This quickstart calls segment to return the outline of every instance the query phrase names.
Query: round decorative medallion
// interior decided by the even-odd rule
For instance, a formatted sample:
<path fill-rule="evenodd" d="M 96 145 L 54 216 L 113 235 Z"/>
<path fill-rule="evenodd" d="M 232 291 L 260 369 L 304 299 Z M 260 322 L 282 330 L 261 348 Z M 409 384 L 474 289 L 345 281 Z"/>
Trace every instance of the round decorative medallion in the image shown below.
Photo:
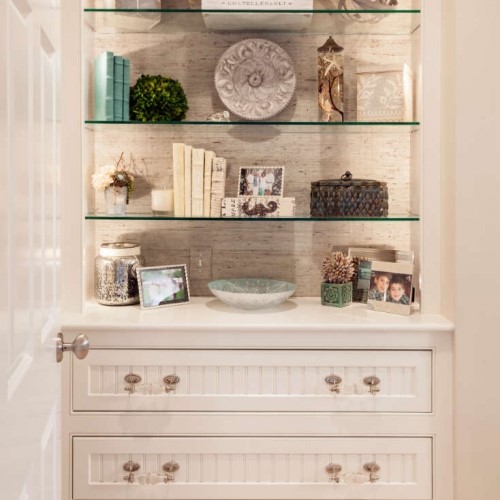
<path fill-rule="evenodd" d="M 215 73 L 215 85 L 221 99 L 230 111 L 242 118 L 250 120 L 264 120 L 274 116 L 283 110 L 289 103 L 295 91 L 296 77 L 292 61 L 288 54 L 278 45 L 268 40 L 262 39 L 246 39 L 231 46 L 221 57 L 217 65 Z"/>

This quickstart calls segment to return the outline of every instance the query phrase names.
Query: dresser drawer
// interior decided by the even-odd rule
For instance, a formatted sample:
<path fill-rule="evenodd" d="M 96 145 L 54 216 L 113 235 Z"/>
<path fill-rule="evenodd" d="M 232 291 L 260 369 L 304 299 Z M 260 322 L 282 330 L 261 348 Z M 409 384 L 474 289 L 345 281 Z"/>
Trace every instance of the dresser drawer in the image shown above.
<path fill-rule="evenodd" d="M 346 437 L 324 438 L 245 438 L 219 437 L 215 438 L 125 437 L 74 437 L 73 442 L 73 479 L 75 500 L 133 499 L 138 500 L 173 498 L 181 500 L 254 499 L 340 499 L 428 500 L 432 498 L 432 438 L 357 438 Z M 336 468 L 326 469 L 331 464 L 341 466 Z"/>
<path fill-rule="evenodd" d="M 430 412 L 432 404 L 431 392 L 432 380 L 432 351 L 396 350 L 177 350 L 103 350 L 92 350 L 87 358 L 73 363 L 73 410 L 78 412 L 87 411 L 157 411 L 244 412 L 248 411 L 373 412 Z"/>

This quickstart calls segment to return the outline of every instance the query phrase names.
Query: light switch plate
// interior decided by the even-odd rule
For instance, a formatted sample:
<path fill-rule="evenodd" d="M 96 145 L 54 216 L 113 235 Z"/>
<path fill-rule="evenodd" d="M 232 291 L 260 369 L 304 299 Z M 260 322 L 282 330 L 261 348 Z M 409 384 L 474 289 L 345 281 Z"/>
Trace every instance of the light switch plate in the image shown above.
<path fill-rule="evenodd" d="M 212 278 L 212 249 L 209 247 L 191 247 L 190 250 L 189 277 L 190 280 L 203 280 Z"/>

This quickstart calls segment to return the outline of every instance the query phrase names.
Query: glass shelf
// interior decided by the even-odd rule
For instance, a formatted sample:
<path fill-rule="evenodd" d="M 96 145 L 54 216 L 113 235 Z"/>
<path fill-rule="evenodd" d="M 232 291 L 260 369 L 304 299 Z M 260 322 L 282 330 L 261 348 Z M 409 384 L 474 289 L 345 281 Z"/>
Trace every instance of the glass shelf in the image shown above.
<path fill-rule="evenodd" d="M 409 222 L 418 222 L 421 218 L 417 215 L 410 214 L 402 215 L 390 215 L 387 217 L 313 217 L 305 215 L 303 216 L 271 218 L 228 217 L 185 217 L 163 216 L 157 216 L 149 213 L 143 214 L 128 214 L 121 216 L 117 215 L 95 214 L 89 214 L 85 216 L 85 220 L 115 220 L 162 221 L 226 221 L 273 222 L 347 222 Z"/>
<path fill-rule="evenodd" d="M 262 127 L 270 127 L 278 133 L 312 134 L 325 133 L 350 133 L 369 134 L 373 133 L 396 134 L 406 134 L 418 130 L 421 122 L 321 122 L 291 121 L 287 122 L 273 121 L 236 121 L 226 122 L 192 121 L 148 122 L 130 121 L 124 122 L 86 120 L 85 124 L 93 127 L 126 126 L 152 126 L 156 127 L 167 126 L 174 126 L 193 127 L 189 132 L 208 133 L 227 132 L 232 129 L 245 130 L 245 134 L 253 132 L 258 133 L 262 131 Z M 267 128 L 267 134 L 271 129 Z"/>
<path fill-rule="evenodd" d="M 213 10 L 191 9 L 116 9 L 86 8 L 84 20 L 97 33 L 140 33 L 163 34 L 234 31 L 267 31 L 322 35 L 364 35 L 368 34 L 389 35 L 410 35 L 420 26 L 420 9 L 378 10 L 346 10 L 330 9 L 296 10 L 291 9 L 283 10 Z M 262 24 L 258 24 L 261 19 Z"/>

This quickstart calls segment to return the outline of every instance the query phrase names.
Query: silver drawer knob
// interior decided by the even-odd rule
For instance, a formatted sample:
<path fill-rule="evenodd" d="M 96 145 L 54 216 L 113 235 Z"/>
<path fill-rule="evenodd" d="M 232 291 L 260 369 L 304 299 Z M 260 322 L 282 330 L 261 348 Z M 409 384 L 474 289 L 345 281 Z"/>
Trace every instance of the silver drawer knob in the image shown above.
<path fill-rule="evenodd" d="M 330 482 L 340 483 L 340 477 L 339 475 L 342 470 L 342 466 L 338 464 L 329 463 L 325 468 L 326 472 L 329 474 L 329 478 Z"/>
<path fill-rule="evenodd" d="M 170 374 L 172 375 L 168 375 L 163 378 L 163 382 L 165 385 L 165 391 L 168 393 L 176 390 L 176 386 L 180 381 L 180 377 L 174 374 Z"/>
<path fill-rule="evenodd" d="M 375 376 L 368 376 L 363 379 L 363 383 L 369 387 L 369 390 L 372 395 L 374 395 L 380 391 L 380 387 L 379 386 L 380 382 L 381 382 L 379 378 Z"/>
<path fill-rule="evenodd" d="M 380 466 L 376 463 L 374 462 L 364 463 L 363 469 L 368 473 L 369 473 L 369 482 L 372 483 L 376 482 L 380 479 L 378 475 L 377 474 L 380 470 Z"/>
<path fill-rule="evenodd" d="M 123 389 L 131 394 L 134 393 L 136 389 L 136 385 L 140 383 L 142 380 L 141 376 L 137 374 L 132 373 L 128 373 L 124 378 L 124 379 L 127 384 L 127 386 Z"/>
<path fill-rule="evenodd" d="M 356 484 L 374 483 L 380 479 L 379 475 L 377 474 L 380 470 L 380 466 L 375 462 L 370 462 L 363 465 L 363 472 L 342 472 L 342 466 L 339 464 L 331 463 L 326 466 L 325 470 L 329 476 L 329 480 L 331 483 Z"/>
<path fill-rule="evenodd" d="M 174 461 L 170 461 L 172 462 L 165 463 L 162 468 L 163 468 L 164 473 L 165 471 L 166 473 L 164 477 L 164 481 L 165 483 L 174 482 L 175 478 L 174 474 L 178 471 L 180 467 L 178 463 Z"/>
<path fill-rule="evenodd" d="M 342 382 L 342 378 L 334 374 L 332 374 L 326 377 L 325 378 L 325 382 L 330 385 L 330 390 L 331 392 L 340 393 L 341 387 L 340 389 L 340 385 Z"/>
<path fill-rule="evenodd" d="M 124 476 L 123 480 L 125 480 L 132 485 L 135 481 L 135 475 L 134 473 L 138 471 L 141 467 L 140 464 L 134 461 L 129 461 L 124 464 L 123 465 L 123 470 L 129 473 L 128 475 Z"/>

